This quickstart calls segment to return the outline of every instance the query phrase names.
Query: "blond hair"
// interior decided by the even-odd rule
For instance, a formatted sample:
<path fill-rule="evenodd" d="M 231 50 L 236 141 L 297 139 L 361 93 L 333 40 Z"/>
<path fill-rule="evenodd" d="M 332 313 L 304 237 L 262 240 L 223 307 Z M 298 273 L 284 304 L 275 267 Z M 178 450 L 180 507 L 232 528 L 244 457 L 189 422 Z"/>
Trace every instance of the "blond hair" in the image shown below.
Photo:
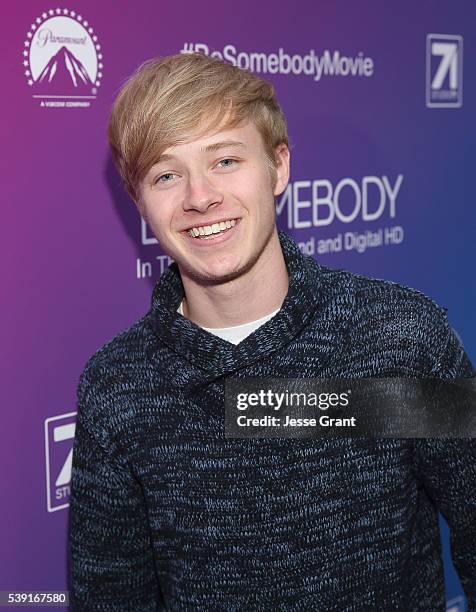
<path fill-rule="evenodd" d="M 166 149 L 220 129 L 231 129 L 249 121 L 253 122 L 261 134 L 273 189 L 277 178 L 275 148 L 283 142 L 289 147 L 286 120 L 279 104 L 272 84 L 247 70 L 241 69 L 223 61 L 200 53 L 191 53 L 155 58 L 143 63 L 126 82 L 114 102 L 108 125 L 108 138 L 114 160 L 127 190 L 134 201 L 139 202 L 139 184 Z"/>

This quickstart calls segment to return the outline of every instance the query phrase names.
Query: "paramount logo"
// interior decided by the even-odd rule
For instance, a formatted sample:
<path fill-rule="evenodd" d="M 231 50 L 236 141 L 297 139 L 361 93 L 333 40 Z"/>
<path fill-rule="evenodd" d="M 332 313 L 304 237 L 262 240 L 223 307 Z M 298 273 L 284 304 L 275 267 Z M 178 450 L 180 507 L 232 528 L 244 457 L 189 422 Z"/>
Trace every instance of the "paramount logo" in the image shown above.
<path fill-rule="evenodd" d="M 25 39 L 22 53 L 24 70 L 28 85 L 31 89 L 33 98 L 40 100 L 41 107 L 66 107 L 77 106 L 90 107 L 90 101 L 96 98 L 103 74 L 103 58 L 100 44 L 91 24 L 74 10 L 56 8 L 43 12 L 31 25 Z"/>
<path fill-rule="evenodd" d="M 63 45 L 58 52 L 52 57 L 40 74 L 37 80 L 39 84 L 45 82 L 49 83 L 53 82 L 65 91 L 72 85 L 76 89 L 83 87 L 90 91 L 94 84 L 86 69 L 78 58 Z"/>

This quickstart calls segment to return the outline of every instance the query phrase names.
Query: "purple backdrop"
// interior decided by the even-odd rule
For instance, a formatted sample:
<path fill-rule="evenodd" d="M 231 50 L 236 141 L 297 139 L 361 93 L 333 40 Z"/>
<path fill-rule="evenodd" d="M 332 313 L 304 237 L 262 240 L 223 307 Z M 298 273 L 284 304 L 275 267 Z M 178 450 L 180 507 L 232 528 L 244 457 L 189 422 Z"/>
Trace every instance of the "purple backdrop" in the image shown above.
<path fill-rule="evenodd" d="M 74 430 L 75 393 L 79 375 L 89 354 L 148 310 L 152 287 L 167 262 L 123 191 L 107 150 L 105 134 L 109 110 L 122 81 L 146 58 L 194 49 L 225 54 L 228 59 L 268 77 L 275 85 L 289 124 L 292 159 L 291 185 L 278 202 L 279 224 L 323 264 L 401 282 L 420 289 L 449 309 L 449 317 L 474 363 L 476 350 L 474 257 L 475 253 L 474 154 L 473 140 L 476 84 L 474 77 L 476 5 L 470 0 L 455 3 L 419 2 L 302 2 L 279 5 L 272 1 L 229 3 L 214 1 L 173 3 L 77 0 L 69 4 L 28 0 L 2 8 L 4 81 L 0 119 L 3 153 L 1 160 L 3 202 L 2 277 L 5 299 L 1 338 L 5 351 L 3 393 L 3 443 L 0 448 L 3 489 L 0 572 L 0 590 L 66 590 L 66 538 L 71 452 Z M 464 610 L 460 587 L 447 557 L 446 574 L 449 609 Z"/>

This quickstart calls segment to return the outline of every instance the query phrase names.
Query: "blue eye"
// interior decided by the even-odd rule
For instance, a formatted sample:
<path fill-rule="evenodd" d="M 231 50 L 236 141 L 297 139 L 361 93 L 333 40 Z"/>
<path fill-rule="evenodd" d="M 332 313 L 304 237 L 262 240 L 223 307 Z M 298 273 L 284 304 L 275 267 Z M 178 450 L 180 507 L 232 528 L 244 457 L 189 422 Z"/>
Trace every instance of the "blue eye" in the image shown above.
<path fill-rule="evenodd" d="M 231 159 L 232 158 L 227 158 L 220 161 L 219 164 L 221 164 L 224 162 L 232 162 L 232 164 L 227 164 L 224 166 L 222 167 L 231 167 L 233 164 L 238 163 L 237 160 Z"/>
<path fill-rule="evenodd" d="M 163 179 L 165 177 L 170 176 L 174 176 L 174 174 L 172 173 L 166 173 L 162 175 L 155 179 L 154 184 L 158 182 L 171 182 L 167 180 L 160 180 Z"/>

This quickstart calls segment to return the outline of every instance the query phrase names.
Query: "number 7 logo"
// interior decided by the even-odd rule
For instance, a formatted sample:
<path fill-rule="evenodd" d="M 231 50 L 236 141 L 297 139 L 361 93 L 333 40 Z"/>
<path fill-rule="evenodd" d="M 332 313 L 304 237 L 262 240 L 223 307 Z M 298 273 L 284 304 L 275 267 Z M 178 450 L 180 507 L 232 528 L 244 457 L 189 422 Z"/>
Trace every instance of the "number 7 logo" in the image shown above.
<path fill-rule="evenodd" d="M 431 83 L 431 88 L 440 90 L 446 77 L 449 73 L 449 85 L 450 89 L 457 89 L 457 51 L 458 47 L 456 43 L 451 43 L 433 42 L 431 48 L 432 56 L 441 56 L 441 61 Z"/>
<path fill-rule="evenodd" d="M 463 39 L 460 35 L 427 34 L 426 76 L 426 106 L 444 108 L 461 107 L 463 100 Z"/>
<path fill-rule="evenodd" d="M 45 457 L 48 512 L 52 512 L 68 507 L 69 502 L 73 447 L 75 431 L 75 420 L 76 412 L 66 414 L 48 418 L 44 421 L 45 445 Z"/>

